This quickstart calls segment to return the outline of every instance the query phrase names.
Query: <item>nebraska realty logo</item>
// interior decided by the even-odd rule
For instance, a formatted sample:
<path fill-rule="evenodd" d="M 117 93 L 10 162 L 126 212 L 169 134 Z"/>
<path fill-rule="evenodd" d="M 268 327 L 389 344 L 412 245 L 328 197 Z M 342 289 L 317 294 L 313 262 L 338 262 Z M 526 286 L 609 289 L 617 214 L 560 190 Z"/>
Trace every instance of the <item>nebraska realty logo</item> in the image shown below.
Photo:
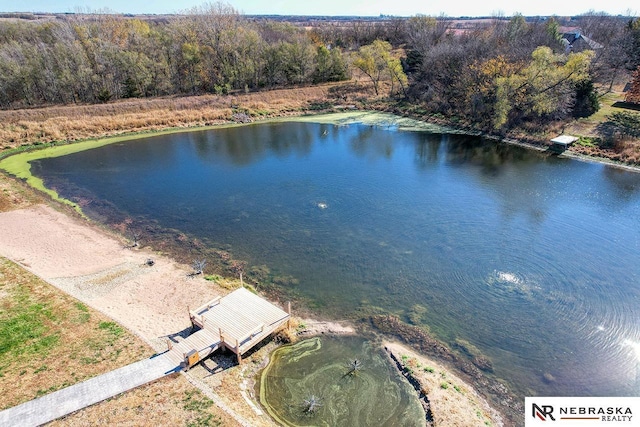
<path fill-rule="evenodd" d="M 581 426 L 609 424 L 633 426 L 640 425 L 640 397 L 525 397 L 525 427 L 548 425 L 559 426 Z"/>

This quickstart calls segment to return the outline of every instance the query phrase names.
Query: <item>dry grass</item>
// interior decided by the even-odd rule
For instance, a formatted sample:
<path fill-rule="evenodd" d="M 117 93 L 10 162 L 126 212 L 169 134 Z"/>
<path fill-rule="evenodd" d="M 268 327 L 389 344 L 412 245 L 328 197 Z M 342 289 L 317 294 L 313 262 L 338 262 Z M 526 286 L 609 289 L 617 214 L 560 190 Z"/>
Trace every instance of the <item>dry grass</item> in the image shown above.
<path fill-rule="evenodd" d="M 396 343 L 386 343 L 385 347 L 398 359 L 406 372 L 419 382 L 422 392 L 426 395 L 430 405 L 434 426 L 461 427 L 481 427 L 502 425 L 502 419 L 470 386 L 450 371 L 437 362 L 412 351 L 406 347 Z"/>
<path fill-rule="evenodd" d="M 139 339 L 106 317 L 53 287 L 7 259 L 0 258 L 0 387 L 3 397 L 0 410 L 120 367 L 151 355 L 153 351 Z"/>
<path fill-rule="evenodd" d="M 49 426 L 80 426 L 97 425 L 130 426 L 177 426 L 181 425 L 194 426 L 233 426 L 239 424 L 219 408 L 209 399 L 196 389 L 181 375 L 173 375 L 105 401 L 50 423 Z"/>
<path fill-rule="evenodd" d="M 25 144 L 44 143 L 58 141 L 75 141 L 84 139 L 130 133 L 160 130 L 170 128 L 205 126 L 227 122 L 233 119 L 233 114 L 237 112 L 245 113 L 256 119 L 298 113 L 309 110 L 313 104 L 328 99 L 330 90 L 337 84 L 330 84 L 310 87 L 276 90 L 224 96 L 210 95 L 129 100 L 96 105 L 59 106 L 31 109 L 0 111 L 0 149 L 9 149 Z"/>
<path fill-rule="evenodd" d="M 40 201 L 41 201 L 42 196 L 35 194 L 33 190 L 29 187 L 22 185 L 18 182 L 12 179 L 8 179 L 1 175 L 0 176 L 0 212 L 5 212 L 10 210 L 26 208 Z"/>

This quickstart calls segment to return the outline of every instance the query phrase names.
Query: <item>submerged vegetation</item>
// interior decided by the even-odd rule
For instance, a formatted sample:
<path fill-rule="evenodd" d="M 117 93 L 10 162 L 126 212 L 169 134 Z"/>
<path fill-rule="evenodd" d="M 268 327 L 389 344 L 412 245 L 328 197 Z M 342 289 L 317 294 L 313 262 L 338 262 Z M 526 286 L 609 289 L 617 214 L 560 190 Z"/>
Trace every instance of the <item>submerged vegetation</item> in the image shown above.
<path fill-rule="evenodd" d="M 348 363 L 347 368 L 348 366 L 347 376 L 356 376 L 361 370 L 363 366 L 361 361 L 357 359 L 354 359 Z"/>
<path fill-rule="evenodd" d="M 322 405 L 320 398 L 312 394 L 308 398 L 304 399 L 302 405 L 303 413 L 310 416 L 315 415 Z"/>
<path fill-rule="evenodd" d="M 413 426 L 424 425 L 424 413 L 413 390 L 398 374 L 378 345 L 358 337 L 334 337 L 324 336 L 304 340 L 292 345 L 282 346 L 272 353 L 269 363 L 262 372 L 260 378 L 260 401 L 268 412 L 279 424 L 291 426 L 306 425 L 312 416 L 314 425 L 347 425 L 351 426 L 392 425 Z M 357 381 L 345 379 L 344 355 L 357 356 L 348 365 L 355 365 L 359 373 Z M 367 370 L 359 369 L 366 363 Z"/>

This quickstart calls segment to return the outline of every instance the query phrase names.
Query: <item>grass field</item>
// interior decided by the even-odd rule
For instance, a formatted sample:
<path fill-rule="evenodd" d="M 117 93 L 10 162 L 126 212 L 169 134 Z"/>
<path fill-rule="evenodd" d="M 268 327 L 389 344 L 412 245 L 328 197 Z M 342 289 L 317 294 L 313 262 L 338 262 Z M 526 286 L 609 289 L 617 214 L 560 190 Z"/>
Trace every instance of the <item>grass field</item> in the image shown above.
<path fill-rule="evenodd" d="M 596 127 L 607 120 L 607 117 L 616 111 L 624 111 L 624 109 L 613 106 L 615 103 L 624 99 L 624 97 L 621 92 L 610 92 L 600 97 L 600 107 L 598 111 L 589 117 L 581 118 L 570 124 L 571 131 L 582 136 L 597 136 Z"/>
<path fill-rule="evenodd" d="M 0 389 L 4 390 L 0 409 L 7 408 L 152 355 L 153 351 L 140 340 L 109 319 L 78 301 L 68 296 L 7 259 L 0 257 Z"/>
<path fill-rule="evenodd" d="M 595 113 L 588 117 L 575 120 L 567 125 L 564 130 L 565 133 L 580 137 L 580 141 L 571 147 L 571 151 L 576 153 L 594 157 L 606 159 L 631 165 L 640 165 L 640 141 L 632 139 L 626 138 L 611 144 L 602 144 L 602 138 L 598 131 L 598 126 L 608 121 L 608 119 L 613 113 L 626 111 L 638 114 L 635 110 L 624 108 L 624 104 L 619 102 L 624 100 L 624 96 L 621 87 L 618 90 L 604 94 L 600 99 L 600 109 Z"/>

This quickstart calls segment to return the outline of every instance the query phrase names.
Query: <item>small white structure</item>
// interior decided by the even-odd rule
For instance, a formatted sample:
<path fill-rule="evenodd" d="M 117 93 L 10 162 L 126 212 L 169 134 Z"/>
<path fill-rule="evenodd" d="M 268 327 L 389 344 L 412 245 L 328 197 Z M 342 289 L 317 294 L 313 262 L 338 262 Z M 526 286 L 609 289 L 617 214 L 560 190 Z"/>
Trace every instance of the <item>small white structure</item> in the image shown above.
<path fill-rule="evenodd" d="M 189 315 L 193 326 L 198 326 L 199 330 L 178 343 L 167 342 L 170 351 L 167 353 L 177 365 L 188 369 L 207 357 L 219 348 L 227 348 L 237 355 L 238 364 L 242 363 L 242 355 L 283 325 L 288 322 L 290 315 L 290 303 L 286 312 L 273 304 L 244 288 L 240 288 L 225 296 L 215 298 L 195 310 L 189 310 Z"/>
<path fill-rule="evenodd" d="M 580 138 L 574 136 L 568 135 L 561 135 L 557 137 L 550 140 L 552 144 L 551 148 L 560 152 L 564 152 L 570 145 Z"/>

